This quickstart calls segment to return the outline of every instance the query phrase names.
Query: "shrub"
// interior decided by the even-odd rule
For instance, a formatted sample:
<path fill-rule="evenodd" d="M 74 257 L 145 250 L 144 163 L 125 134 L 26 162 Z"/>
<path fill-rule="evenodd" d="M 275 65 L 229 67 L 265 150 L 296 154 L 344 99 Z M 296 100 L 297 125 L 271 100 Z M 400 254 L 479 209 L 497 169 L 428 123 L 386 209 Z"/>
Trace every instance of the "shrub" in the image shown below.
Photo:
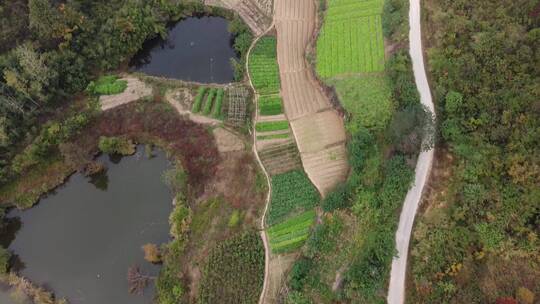
<path fill-rule="evenodd" d="M 112 95 L 122 93 L 127 87 L 127 81 L 123 80 L 119 80 L 117 76 L 111 75 L 109 76 L 104 76 L 100 77 L 97 81 L 91 81 L 87 88 L 87 91 L 95 95 Z"/>
<path fill-rule="evenodd" d="M 304 257 L 302 257 L 294 263 L 289 276 L 289 285 L 292 290 L 298 290 L 296 291 L 302 290 L 313 266 L 313 263 L 311 259 Z"/>
<path fill-rule="evenodd" d="M 144 245 L 143 246 L 142 248 L 144 252 L 144 257 L 146 261 L 151 262 L 149 263 L 157 264 L 162 262 L 161 255 L 161 254 L 158 247 L 154 244 L 149 243 Z"/>
<path fill-rule="evenodd" d="M 122 137 L 108 137 L 102 136 L 99 140 L 98 146 L 101 152 L 109 154 L 131 155 L 136 152 L 136 147 L 132 140 Z"/>
<path fill-rule="evenodd" d="M 0 246 L 0 274 L 6 274 L 9 268 L 9 261 L 11 257 L 11 255 L 8 251 L 8 250 Z"/>
<path fill-rule="evenodd" d="M 211 249 L 207 259 L 202 268 L 202 275 L 198 298 L 198 303 L 255 303 L 258 301 L 264 280 L 265 256 L 262 240 L 256 232 L 252 231 L 237 235 L 222 242 L 217 244 Z"/>
<path fill-rule="evenodd" d="M 236 210 L 234 210 L 230 217 L 228 222 L 228 226 L 229 228 L 233 228 L 237 226 L 240 222 L 241 218 L 241 214 L 240 211 Z"/>
<path fill-rule="evenodd" d="M 175 194 L 179 194 L 183 195 L 183 194 L 187 189 L 188 175 L 181 165 L 178 163 L 174 169 L 170 169 L 164 172 L 162 177 L 164 182 Z"/>
<path fill-rule="evenodd" d="M 321 205 L 322 209 L 326 212 L 330 212 L 337 209 L 341 209 L 346 208 L 351 206 L 351 196 L 350 192 L 351 190 L 348 184 L 340 184 L 331 192 L 324 198 Z"/>

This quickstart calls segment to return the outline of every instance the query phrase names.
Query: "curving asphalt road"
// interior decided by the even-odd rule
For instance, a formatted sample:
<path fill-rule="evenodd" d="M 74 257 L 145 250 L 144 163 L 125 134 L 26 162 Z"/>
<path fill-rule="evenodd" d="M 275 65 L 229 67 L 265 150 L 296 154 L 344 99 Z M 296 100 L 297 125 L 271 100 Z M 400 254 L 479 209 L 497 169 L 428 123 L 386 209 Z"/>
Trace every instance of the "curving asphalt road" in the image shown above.
<path fill-rule="evenodd" d="M 388 304 L 401 304 L 405 302 L 405 282 L 407 266 L 408 249 L 415 216 L 423 193 L 424 187 L 429 177 L 434 157 L 434 149 L 420 153 L 416 167 L 414 185 L 407 194 L 403 205 L 398 227 L 396 234 L 396 248 L 398 252 L 397 257 L 393 258 L 387 300 Z M 415 81 L 421 97 L 421 102 L 435 114 L 434 107 L 424 64 L 421 30 L 421 19 L 420 0 L 410 0 L 409 22 L 410 26 L 409 38 L 410 42 L 410 55 L 412 59 Z"/>

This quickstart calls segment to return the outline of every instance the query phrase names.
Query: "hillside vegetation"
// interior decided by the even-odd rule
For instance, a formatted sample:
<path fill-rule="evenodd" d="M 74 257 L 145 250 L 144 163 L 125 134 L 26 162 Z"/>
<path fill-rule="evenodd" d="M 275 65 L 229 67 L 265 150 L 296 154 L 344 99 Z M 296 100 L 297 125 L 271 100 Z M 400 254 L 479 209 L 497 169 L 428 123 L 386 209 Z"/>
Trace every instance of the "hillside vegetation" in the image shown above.
<path fill-rule="evenodd" d="M 447 147 L 453 161 L 445 169 L 443 177 L 437 179 L 425 213 L 420 216 L 414 234 L 411 267 L 413 282 L 410 287 L 410 303 L 494 303 L 498 300 L 507 303 L 536 303 L 540 297 L 540 249 L 538 238 L 540 226 L 540 8 L 537 1 L 450 1 L 434 0 L 426 6 L 427 27 L 433 30 L 425 31 L 430 45 L 428 52 L 434 95 L 440 115 L 442 140 Z"/>
<path fill-rule="evenodd" d="M 403 0 L 385 1 L 365 1 L 330 0 L 323 2 L 327 9 L 323 12 L 324 22 L 317 42 L 316 65 L 317 72 L 326 84 L 333 87 L 341 104 L 346 112 L 345 125 L 350 137 L 348 144 L 348 159 L 352 169 L 348 180 L 326 196 L 321 205 L 324 212 L 306 243 L 302 256 L 293 267 L 288 283 L 290 291 L 286 297 L 287 303 L 382 303 L 385 299 L 391 262 L 395 251 L 395 235 L 401 206 L 414 177 L 414 167 L 419 151 L 431 145 L 421 145 L 421 139 L 427 135 L 427 128 L 430 124 L 430 115 L 421 106 L 412 73 L 411 62 L 406 49 L 398 47 L 386 59 L 383 42 L 383 32 L 391 45 L 406 45 L 406 38 L 408 2 Z"/>

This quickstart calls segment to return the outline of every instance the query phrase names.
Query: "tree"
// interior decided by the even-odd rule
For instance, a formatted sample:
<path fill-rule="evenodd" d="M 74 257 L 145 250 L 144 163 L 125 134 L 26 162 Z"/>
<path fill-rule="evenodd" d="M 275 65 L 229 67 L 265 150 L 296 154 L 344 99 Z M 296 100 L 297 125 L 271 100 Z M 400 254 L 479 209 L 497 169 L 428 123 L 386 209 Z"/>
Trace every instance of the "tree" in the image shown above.
<path fill-rule="evenodd" d="M 49 96 L 47 94 L 47 89 L 51 80 L 56 77 L 56 73 L 48 68 L 46 64 L 44 55 L 40 54 L 29 44 L 24 44 L 19 46 L 14 50 L 14 54 L 16 62 L 16 66 L 13 66 L 4 70 L 4 77 L 6 81 L 6 84 L 17 92 L 27 98 L 43 101 L 46 101 Z"/>
<path fill-rule="evenodd" d="M 29 24 L 31 28 L 41 40 L 46 41 L 59 37 L 63 27 L 61 20 L 62 19 L 59 11 L 51 5 L 50 0 L 29 0 L 28 4 L 29 10 Z"/>
<path fill-rule="evenodd" d="M 134 266 L 129 267 L 127 276 L 129 288 L 129 293 L 134 294 L 142 295 L 146 287 L 153 278 L 153 277 L 142 274 L 138 266 L 134 265 Z"/>

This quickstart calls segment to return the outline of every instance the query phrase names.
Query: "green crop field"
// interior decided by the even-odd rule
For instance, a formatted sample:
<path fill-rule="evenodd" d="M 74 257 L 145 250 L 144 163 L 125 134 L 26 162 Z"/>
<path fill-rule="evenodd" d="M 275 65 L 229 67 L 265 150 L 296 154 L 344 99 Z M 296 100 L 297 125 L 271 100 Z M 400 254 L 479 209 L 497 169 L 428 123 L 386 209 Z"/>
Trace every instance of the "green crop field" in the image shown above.
<path fill-rule="evenodd" d="M 222 89 L 218 89 L 216 96 L 215 103 L 212 112 L 212 116 L 215 118 L 221 118 L 222 111 L 222 107 L 224 95 L 224 90 Z"/>
<path fill-rule="evenodd" d="M 264 122 L 260 122 L 256 124 L 256 131 L 259 132 L 265 132 L 276 131 L 285 130 L 289 129 L 289 125 L 288 121 L 284 120 L 286 121 L 276 121 Z"/>
<path fill-rule="evenodd" d="M 295 212 L 312 208 L 318 204 L 320 199 L 319 193 L 303 171 L 299 170 L 296 170 L 273 176 L 271 181 L 272 185 L 272 194 L 269 211 L 267 217 L 267 222 L 271 225 L 283 220 L 289 215 Z"/>
<path fill-rule="evenodd" d="M 327 78 L 342 74 L 384 71 L 384 45 L 381 19 L 383 0 L 370 0 L 366 1 L 350 0 L 329 0 L 324 23 L 317 42 L 317 72 L 322 78 Z"/>
<path fill-rule="evenodd" d="M 195 113 L 199 112 L 201 109 L 202 104 L 205 93 L 206 95 L 207 89 L 206 87 L 199 87 L 195 100 L 192 106 L 192 112 Z"/>
<path fill-rule="evenodd" d="M 249 63 L 249 71 L 252 82 L 255 88 L 260 95 L 263 95 L 279 93 L 280 89 L 280 85 L 279 70 L 277 62 L 276 42 L 276 38 L 267 36 L 260 39 L 250 54 Z"/>
<path fill-rule="evenodd" d="M 294 250 L 302 246 L 308 237 L 316 215 L 315 211 L 311 210 L 275 225 L 268 229 L 268 233 L 271 249 L 273 253 L 281 253 Z"/>
<path fill-rule="evenodd" d="M 212 109 L 213 102 L 215 97 L 217 93 L 217 89 L 214 88 L 210 89 L 210 90 L 205 103 L 203 111 L 203 115 L 209 115 Z"/>
<path fill-rule="evenodd" d="M 278 95 L 271 95 L 267 96 L 261 96 L 259 99 L 259 103 L 260 115 L 264 116 L 267 115 L 276 115 L 281 114 L 283 113 L 282 100 Z"/>

